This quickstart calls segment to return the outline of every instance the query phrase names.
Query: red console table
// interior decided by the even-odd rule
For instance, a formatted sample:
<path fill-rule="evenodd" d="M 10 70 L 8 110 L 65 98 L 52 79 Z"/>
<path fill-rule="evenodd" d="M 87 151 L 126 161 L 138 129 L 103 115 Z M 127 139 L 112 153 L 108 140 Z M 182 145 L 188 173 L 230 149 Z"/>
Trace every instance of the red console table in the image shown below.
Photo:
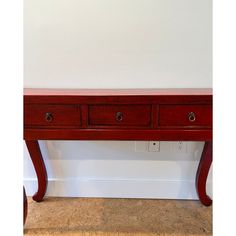
<path fill-rule="evenodd" d="M 47 174 L 42 155 L 39 147 L 38 140 L 134 140 L 189 141 L 205 141 L 205 144 L 196 175 L 196 188 L 201 202 L 207 206 L 211 205 L 212 201 L 206 194 L 206 182 L 212 159 L 212 89 L 130 89 L 114 90 L 110 89 L 106 90 L 80 89 L 24 89 L 24 138 L 36 172 L 38 180 L 38 190 L 32 198 L 36 201 L 42 201 L 46 191 L 47 185 Z"/>

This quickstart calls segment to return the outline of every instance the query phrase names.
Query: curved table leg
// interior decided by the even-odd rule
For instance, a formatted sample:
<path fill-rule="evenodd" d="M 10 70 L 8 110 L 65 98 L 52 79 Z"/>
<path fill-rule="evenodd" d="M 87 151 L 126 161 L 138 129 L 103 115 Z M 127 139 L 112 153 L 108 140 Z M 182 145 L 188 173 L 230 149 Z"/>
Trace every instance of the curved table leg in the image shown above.
<path fill-rule="evenodd" d="M 27 195 L 26 197 L 26 195 L 24 185 L 23 188 L 23 223 L 24 225 L 27 217 L 28 207 Z"/>
<path fill-rule="evenodd" d="M 42 201 L 44 196 L 46 192 L 47 186 L 47 174 L 45 166 L 40 149 L 39 145 L 37 140 L 25 140 L 25 141 L 34 166 L 38 180 L 38 191 L 34 194 L 33 199 L 33 200 L 38 202 Z"/>
<path fill-rule="evenodd" d="M 210 199 L 206 193 L 206 183 L 208 175 L 209 170 L 212 162 L 212 142 L 205 142 L 204 148 L 202 153 L 196 176 L 196 188 L 199 198 L 203 205 L 208 206 L 209 206 L 212 204 L 212 200 Z"/>

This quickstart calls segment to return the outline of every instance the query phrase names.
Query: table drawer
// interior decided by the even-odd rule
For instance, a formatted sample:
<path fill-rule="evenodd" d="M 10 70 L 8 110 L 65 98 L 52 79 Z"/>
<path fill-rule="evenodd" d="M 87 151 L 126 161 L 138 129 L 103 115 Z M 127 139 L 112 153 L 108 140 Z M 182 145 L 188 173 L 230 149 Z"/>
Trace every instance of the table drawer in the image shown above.
<path fill-rule="evenodd" d="M 134 126 L 137 127 L 146 127 L 151 126 L 151 105 L 90 105 L 89 108 L 89 125 L 94 126 L 114 126 L 121 127 L 119 126 L 126 127 Z"/>
<path fill-rule="evenodd" d="M 160 127 L 170 126 L 181 127 L 212 127 L 212 106 L 210 105 L 160 105 L 159 116 L 159 123 Z"/>
<path fill-rule="evenodd" d="M 82 125 L 81 124 L 81 120 L 80 107 L 77 105 L 45 105 L 39 104 L 35 105 L 31 104 L 25 104 L 24 107 L 24 124 L 27 126 L 43 126 L 47 127 L 66 126 L 73 126 L 73 127 Z"/>

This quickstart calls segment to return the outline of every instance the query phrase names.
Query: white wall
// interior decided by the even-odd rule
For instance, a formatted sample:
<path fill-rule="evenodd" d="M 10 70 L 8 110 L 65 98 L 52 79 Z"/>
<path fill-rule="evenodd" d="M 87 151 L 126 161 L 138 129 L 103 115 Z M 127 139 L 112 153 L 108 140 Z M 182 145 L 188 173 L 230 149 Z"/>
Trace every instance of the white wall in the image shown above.
<path fill-rule="evenodd" d="M 65 88 L 84 87 L 102 88 L 133 87 L 211 87 L 211 0 L 68 0 L 25 0 L 24 20 L 25 34 L 25 87 L 61 87 Z"/>
<path fill-rule="evenodd" d="M 169 87 L 173 88 L 184 87 L 212 87 L 211 56 L 211 0 L 205 0 L 68 0 L 25 0 L 24 9 L 24 87 L 71 88 L 154 88 Z M 171 150 L 172 142 L 161 142 L 161 149 L 160 153 L 134 152 L 135 142 L 79 142 L 47 141 L 41 143 L 48 171 L 49 179 L 48 195 L 65 196 L 141 197 L 195 199 L 196 195 L 194 182 L 196 170 L 203 144 L 199 142 L 189 142 L 187 153 L 175 153 Z M 26 149 L 24 155 L 24 178 L 27 192 L 30 196 L 36 188 L 34 172 Z M 208 191 L 211 196 L 211 175 L 208 182 Z"/>

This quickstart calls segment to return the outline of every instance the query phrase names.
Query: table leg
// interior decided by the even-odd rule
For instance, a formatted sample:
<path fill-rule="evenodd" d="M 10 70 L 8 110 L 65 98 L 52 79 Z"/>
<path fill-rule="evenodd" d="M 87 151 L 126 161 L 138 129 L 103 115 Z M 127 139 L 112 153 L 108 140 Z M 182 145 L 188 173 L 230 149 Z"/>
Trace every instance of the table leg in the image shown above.
<path fill-rule="evenodd" d="M 209 206 L 212 204 L 212 200 L 210 199 L 206 193 L 206 183 L 209 171 L 212 161 L 212 142 L 205 142 L 205 143 L 201 157 L 197 172 L 196 177 L 196 188 L 199 198 L 203 205 L 208 206 Z"/>
<path fill-rule="evenodd" d="M 27 217 L 28 207 L 27 195 L 26 197 L 26 195 L 24 185 L 23 188 L 23 223 L 24 225 Z"/>
<path fill-rule="evenodd" d="M 33 199 L 33 200 L 38 202 L 42 201 L 44 196 L 46 192 L 47 186 L 47 174 L 45 166 L 40 149 L 39 145 L 37 140 L 25 140 L 28 150 L 34 166 L 38 180 L 38 191 L 34 194 Z"/>

